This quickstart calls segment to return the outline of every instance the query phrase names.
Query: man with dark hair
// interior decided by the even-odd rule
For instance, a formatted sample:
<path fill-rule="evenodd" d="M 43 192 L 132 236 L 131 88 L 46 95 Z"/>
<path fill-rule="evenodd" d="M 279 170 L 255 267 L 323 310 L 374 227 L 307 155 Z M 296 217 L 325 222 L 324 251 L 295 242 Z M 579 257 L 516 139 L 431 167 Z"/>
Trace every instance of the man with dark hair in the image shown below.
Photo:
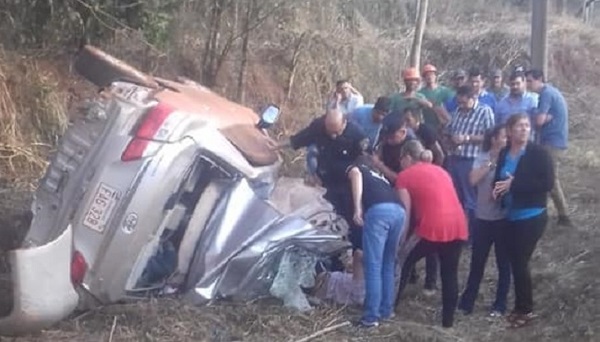
<path fill-rule="evenodd" d="M 448 155 L 446 159 L 446 166 L 448 171 L 452 177 L 460 200 L 467 214 L 470 228 L 474 220 L 474 212 L 476 208 L 476 191 L 469 181 L 469 174 L 472 168 L 474 160 L 479 153 L 485 132 L 494 126 L 494 115 L 492 109 L 488 106 L 480 103 L 478 98 L 480 94 L 477 89 L 469 85 L 458 88 L 456 97 L 459 107 L 446 128 L 446 133 L 448 141 Z"/>
<path fill-rule="evenodd" d="M 348 119 L 354 122 L 361 127 L 369 139 L 369 150 L 372 151 L 379 139 L 379 136 L 384 118 L 389 114 L 391 101 L 388 97 L 383 96 L 378 98 L 375 104 L 367 104 L 359 107 L 349 114 Z"/>
<path fill-rule="evenodd" d="M 533 119 L 534 110 L 537 108 L 538 102 L 538 95 L 535 93 L 527 91 L 526 86 L 525 74 L 522 72 L 515 72 L 509 76 L 510 90 L 509 94 L 500 100 L 496 106 L 495 117 L 495 124 L 504 125 L 509 117 L 514 114 L 527 113 Z"/>
<path fill-rule="evenodd" d="M 496 104 L 496 99 L 494 95 L 485 90 L 484 86 L 485 82 L 485 77 L 479 68 L 472 68 L 469 72 L 469 79 L 470 83 L 478 97 L 478 102 L 486 105 L 490 107 L 494 112 Z"/>
<path fill-rule="evenodd" d="M 360 92 L 353 87 L 351 83 L 347 80 L 340 80 L 336 82 L 336 86 L 335 93 L 340 95 L 340 100 L 338 104 L 339 108 L 344 115 L 347 115 L 352 112 L 358 107 L 364 105 L 364 99 Z M 334 105 L 332 102 L 330 105 Z"/>
<path fill-rule="evenodd" d="M 467 73 L 462 69 L 458 69 L 452 74 L 451 83 L 452 87 L 454 94 L 458 88 L 466 84 Z M 444 106 L 446 110 L 450 115 L 455 112 L 458 107 L 456 100 L 455 93 L 451 98 L 445 101 Z"/>
<path fill-rule="evenodd" d="M 496 102 L 501 101 L 509 92 L 509 87 L 504 84 L 504 80 L 502 70 L 496 67 L 490 74 L 490 78 L 489 80 L 490 84 L 486 91 L 494 95 Z"/>
<path fill-rule="evenodd" d="M 496 102 L 495 96 L 491 93 L 487 92 L 484 87 L 485 81 L 485 77 L 479 68 L 470 68 L 468 75 L 468 83 L 473 89 L 478 99 L 478 103 L 489 106 L 493 111 L 495 110 Z M 452 115 L 456 110 L 459 106 L 457 102 L 457 98 L 456 96 L 446 104 L 446 108 L 452 116 Z"/>
<path fill-rule="evenodd" d="M 568 107 L 566 101 L 560 91 L 553 86 L 545 82 L 542 70 L 533 69 L 526 72 L 526 76 L 527 88 L 531 91 L 539 94 L 538 106 L 534 115 L 532 123 L 537 129 L 537 141 L 548 148 L 552 154 L 555 165 L 555 183 L 551 193 L 554 204 L 559 214 L 558 221 L 558 225 L 571 226 L 572 224 L 567 212 L 567 205 L 564 193 L 559 178 L 558 173 L 559 165 L 558 160 L 560 156 L 568 147 Z"/>

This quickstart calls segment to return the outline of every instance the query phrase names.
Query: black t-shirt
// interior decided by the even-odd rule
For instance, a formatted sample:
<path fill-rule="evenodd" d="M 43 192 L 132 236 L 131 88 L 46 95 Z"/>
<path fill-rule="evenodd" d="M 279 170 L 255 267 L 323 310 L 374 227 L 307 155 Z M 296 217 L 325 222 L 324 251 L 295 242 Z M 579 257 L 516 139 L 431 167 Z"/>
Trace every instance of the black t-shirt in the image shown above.
<path fill-rule="evenodd" d="M 393 203 L 400 204 L 399 199 L 394 189 L 384 176 L 367 165 L 361 163 L 357 163 L 348 168 L 348 172 L 354 167 L 358 168 L 362 175 L 363 184 L 362 203 L 364 212 L 365 212 L 374 205 L 384 203 Z"/>
<path fill-rule="evenodd" d="M 361 155 L 367 151 L 369 144 L 369 140 L 360 127 L 351 121 L 347 121 L 345 129 L 340 135 L 333 139 L 327 134 L 325 126 L 325 116 L 321 116 L 310 123 L 307 127 L 291 137 L 290 141 L 292 148 L 296 149 L 314 144 L 317 146 L 318 151 L 317 164 L 317 174 L 321 180 L 325 188 L 336 186 L 343 186 L 347 180 L 345 173 L 346 169 Z"/>
<path fill-rule="evenodd" d="M 396 145 L 391 145 L 384 142 L 381 146 L 381 156 L 383 164 L 395 172 L 398 173 L 402 171 L 400 163 L 400 154 L 401 150 L 405 143 L 414 139 L 408 135 L 405 140 L 401 143 Z"/>
<path fill-rule="evenodd" d="M 426 149 L 432 150 L 438 140 L 436 132 L 432 127 L 425 124 L 426 123 L 421 123 L 415 133 Z"/>

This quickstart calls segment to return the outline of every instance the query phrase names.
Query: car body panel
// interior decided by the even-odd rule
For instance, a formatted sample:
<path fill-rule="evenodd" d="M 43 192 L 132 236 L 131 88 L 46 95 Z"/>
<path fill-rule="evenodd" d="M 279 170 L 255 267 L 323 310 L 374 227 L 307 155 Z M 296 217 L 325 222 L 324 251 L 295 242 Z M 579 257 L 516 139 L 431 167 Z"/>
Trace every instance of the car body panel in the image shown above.
<path fill-rule="evenodd" d="M 71 283 L 71 275 L 70 270 L 72 254 L 72 229 L 69 225 L 57 239 L 38 247 L 14 250 L 10 252 L 11 273 L 14 302 L 11 314 L 0 319 L 0 334 L 5 335 L 22 333 L 42 329 L 63 318 L 74 310 L 77 305 L 79 297 Z"/>

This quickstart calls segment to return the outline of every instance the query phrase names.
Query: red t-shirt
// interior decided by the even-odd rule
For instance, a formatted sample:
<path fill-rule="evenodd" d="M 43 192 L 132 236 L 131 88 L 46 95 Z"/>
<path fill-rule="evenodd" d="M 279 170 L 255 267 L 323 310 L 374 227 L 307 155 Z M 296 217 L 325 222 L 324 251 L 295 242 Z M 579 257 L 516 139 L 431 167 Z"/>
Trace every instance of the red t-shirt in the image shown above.
<path fill-rule="evenodd" d="M 457 240 L 467 240 L 468 234 L 466 215 L 460 203 L 451 178 L 449 174 L 439 166 L 428 163 L 418 163 L 400 172 L 396 180 L 396 189 L 407 189 L 411 199 L 411 220 L 415 225 L 415 234 L 424 239 L 434 242 L 447 242 Z"/>

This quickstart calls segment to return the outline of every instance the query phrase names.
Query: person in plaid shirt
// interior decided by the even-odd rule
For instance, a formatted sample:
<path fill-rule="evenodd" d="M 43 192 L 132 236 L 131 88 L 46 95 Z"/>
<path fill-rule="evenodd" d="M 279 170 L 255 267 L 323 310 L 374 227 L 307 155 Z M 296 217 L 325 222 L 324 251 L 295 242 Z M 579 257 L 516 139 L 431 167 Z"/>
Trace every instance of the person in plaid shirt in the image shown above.
<path fill-rule="evenodd" d="M 446 138 L 449 149 L 446 161 L 446 167 L 452 178 L 461 203 L 467 215 L 470 230 L 473 222 L 476 205 L 476 191 L 469 181 L 469 175 L 475 159 L 480 152 L 485 132 L 494 126 L 494 114 L 492 108 L 478 101 L 478 94 L 472 86 L 466 85 L 458 88 L 456 97 L 458 106 L 446 128 Z"/>

